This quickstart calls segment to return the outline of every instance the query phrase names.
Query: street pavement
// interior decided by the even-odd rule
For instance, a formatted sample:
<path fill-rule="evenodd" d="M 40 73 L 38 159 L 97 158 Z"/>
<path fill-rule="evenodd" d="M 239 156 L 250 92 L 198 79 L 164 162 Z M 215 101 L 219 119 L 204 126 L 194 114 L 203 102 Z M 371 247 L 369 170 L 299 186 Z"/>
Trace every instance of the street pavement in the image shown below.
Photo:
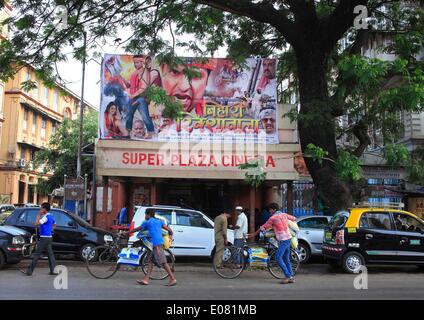
<path fill-rule="evenodd" d="M 142 276 L 140 272 L 128 271 L 120 271 L 110 279 L 100 280 L 94 278 L 86 271 L 84 263 L 67 260 L 58 261 L 58 264 L 66 265 L 68 269 L 68 289 L 54 289 L 55 276 L 48 275 L 47 261 L 40 261 L 39 266 L 31 278 L 20 273 L 18 269 L 27 265 L 29 261 L 24 261 L 18 265 L 10 266 L 0 272 L 0 300 L 13 299 L 71 299 L 94 300 L 120 299 L 127 300 L 137 299 L 174 300 L 195 300 L 238 299 L 244 300 L 301 299 L 408 299 L 424 299 L 424 273 L 415 267 L 402 267 L 396 266 L 372 267 L 368 268 L 368 289 L 357 290 L 354 286 L 354 280 L 357 275 L 344 274 L 342 271 L 334 272 L 325 264 L 319 262 L 302 266 L 294 284 L 282 285 L 266 271 L 245 270 L 239 278 L 230 280 L 220 278 L 215 274 L 208 260 L 191 262 L 189 258 L 176 263 L 176 276 L 178 280 L 178 285 L 174 287 L 166 287 L 167 280 L 159 281 L 151 281 L 150 286 L 140 286 L 134 281 Z"/>

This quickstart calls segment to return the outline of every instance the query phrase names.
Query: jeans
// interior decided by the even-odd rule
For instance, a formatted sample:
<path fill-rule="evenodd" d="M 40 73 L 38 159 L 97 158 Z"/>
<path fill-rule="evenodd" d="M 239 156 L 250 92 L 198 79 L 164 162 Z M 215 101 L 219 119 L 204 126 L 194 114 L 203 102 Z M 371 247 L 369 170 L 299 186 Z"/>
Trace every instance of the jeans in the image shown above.
<path fill-rule="evenodd" d="M 283 272 L 286 278 L 290 278 L 294 276 L 292 270 L 292 266 L 290 260 L 290 256 L 291 240 L 289 239 L 290 240 L 285 240 L 279 241 L 279 246 L 276 255 L 276 260 Z"/>
<path fill-rule="evenodd" d="M 150 134 L 154 132 L 154 125 L 152 120 L 149 114 L 148 105 L 147 101 L 142 97 L 138 97 L 138 98 L 133 99 L 132 103 L 136 103 L 136 106 L 130 106 L 130 110 L 126 126 L 128 130 L 131 130 L 133 125 L 133 120 L 135 112 L 137 109 L 140 114 L 146 126 L 147 130 Z"/>
<path fill-rule="evenodd" d="M 241 249 L 239 252 L 239 254 L 235 258 L 237 263 L 240 264 L 242 263 L 242 259 L 241 256 L 243 253 L 243 248 L 244 240 L 242 239 L 234 239 L 234 246 Z"/>
<path fill-rule="evenodd" d="M 49 264 L 50 272 L 53 273 L 56 266 L 56 264 L 54 254 L 52 247 L 52 238 L 50 237 L 40 237 L 40 239 L 38 243 L 37 244 L 36 249 L 34 253 L 32 258 L 32 262 L 29 266 L 27 270 L 27 274 L 32 274 L 42 253 L 47 250 Z"/>

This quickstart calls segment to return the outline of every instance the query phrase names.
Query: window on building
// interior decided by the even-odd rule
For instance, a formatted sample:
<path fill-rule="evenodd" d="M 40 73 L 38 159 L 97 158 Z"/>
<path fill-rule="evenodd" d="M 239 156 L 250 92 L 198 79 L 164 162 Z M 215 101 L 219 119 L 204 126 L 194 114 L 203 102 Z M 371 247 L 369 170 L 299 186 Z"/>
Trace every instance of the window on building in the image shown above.
<path fill-rule="evenodd" d="M 33 148 L 30 152 L 30 161 L 34 161 L 35 160 L 35 156 L 36 152 Z"/>
<path fill-rule="evenodd" d="M 56 122 L 52 122 L 52 134 L 53 136 L 56 132 L 57 126 Z"/>
<path fill-rule="evenodd" d="M 48 105 L 49 103 L 48 97 L 49 93 L 49 89 L 48 88 L 44 86 L 44 91 L 43 100 L 45 105 Z"/>
<path fill-rule="evenodd" d="M 31 75 L 29 67 L 28 69 L 27 67 L 24 81 L 27 82 L 25 81 L 30 81 L 31 79 Z M 25 91 L 27 91 L 26 89 Z"/>
<path fill-rule="evenodd" d="M 33 90 L 33 95 L 37 100 L 39 96 L 39 84 L 37 80 L 35 80 L 35 88 Z"/>
<path fill-rule="evenodd" d="M 53 110 L 58 111 L 59 111 L 59 96 L 57 91 L 54 91 L 53 96 Z"/>
<path fill-rule="evenodd" d="M 33 135 L 36 135 L 37 123 L 37 116 L 34 112 L 33 114 L 32 121 L 32 130 L 31 130 Z"/>
<path fill-rule="evenodd" d="M 23 122 L 23 129 L 26 131 L 28 128 L 28 110 L 24 109 Z"/>
<path fill-rule="evenodd" d="M 26 155 L 26 151 L 25 147 L 21 146 L 20 153 L 20 159 L 25 159 Z"/>
<path fill-rule="evenodd" d="M 46 135 L 46 131 L 47 123 L 46 119 L 43 116 L 41 123 L 41 138 L 45 139 Z"/>

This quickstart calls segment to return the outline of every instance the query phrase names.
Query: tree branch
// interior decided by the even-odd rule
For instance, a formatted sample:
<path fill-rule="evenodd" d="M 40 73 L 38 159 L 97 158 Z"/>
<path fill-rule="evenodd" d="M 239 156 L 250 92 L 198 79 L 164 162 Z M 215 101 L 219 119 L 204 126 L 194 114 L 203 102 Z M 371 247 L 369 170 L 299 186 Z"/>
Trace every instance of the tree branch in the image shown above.
<path fill-rule="evenodd" d="M 368 127 L 361 121 L 358 122 L 358 123 L 354 125 L 352 131 L 355 136 L 359 141 L 359 145 L 357 147 L 353 152 L 352 150 L 352 154 L 358 157 L 359 157 L 363 154 L 367 147 L 371 144 L 371 140 L 368 134 Z"/>
<path fill-rule="evenodd" d="M 289 18 L 291 13 L 289 10 L 282 8 L 278 10 L 271 4 L 267 2 L 259 3 L 253 3 L 248 0 L 193 0 L 195 3 L 204 4 L 214 8 L 238 15 L 248 17 L 256 21 L 270 24 L 276 28 L 286 39 L 292 45 L 297 44 L 299 37 L 299 29 Z"/>
<path fill-rule="evenodd" d="M 355 17 L 354 8 L 359 5 L 366 6 L 370 0 L 340 0 L 339 5 L 335 9 L 332 14 L 326 17 L 321 19 L 319 30 L 319 34 L 321 35 L 322 39 L 322 44 L 327 51 L 332 50 L 337 43 L 340 38 L 346 33 L 353 24 Z"/>

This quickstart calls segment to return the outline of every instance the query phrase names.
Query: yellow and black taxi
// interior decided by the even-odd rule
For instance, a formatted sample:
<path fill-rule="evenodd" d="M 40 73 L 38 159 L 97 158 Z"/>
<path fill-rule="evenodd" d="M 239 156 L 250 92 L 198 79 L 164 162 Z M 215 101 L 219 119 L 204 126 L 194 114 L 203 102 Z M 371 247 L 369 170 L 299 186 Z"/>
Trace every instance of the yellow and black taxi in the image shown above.
<path fill-rule="evenodd" d="M 346 272 L 355 273 L 363 266 L 370 264 L 410 264 L 424 267 L 424 221 L 412 213 L 402 210 L 403 204 L 389 204 L 376 206 L 368 203 L 355 206 L 348 211 L 340 211 L 333 217 L 325 228 L 322 250 L 323 255 L 329 264 L 335 266 L 342 266 Z"/>

